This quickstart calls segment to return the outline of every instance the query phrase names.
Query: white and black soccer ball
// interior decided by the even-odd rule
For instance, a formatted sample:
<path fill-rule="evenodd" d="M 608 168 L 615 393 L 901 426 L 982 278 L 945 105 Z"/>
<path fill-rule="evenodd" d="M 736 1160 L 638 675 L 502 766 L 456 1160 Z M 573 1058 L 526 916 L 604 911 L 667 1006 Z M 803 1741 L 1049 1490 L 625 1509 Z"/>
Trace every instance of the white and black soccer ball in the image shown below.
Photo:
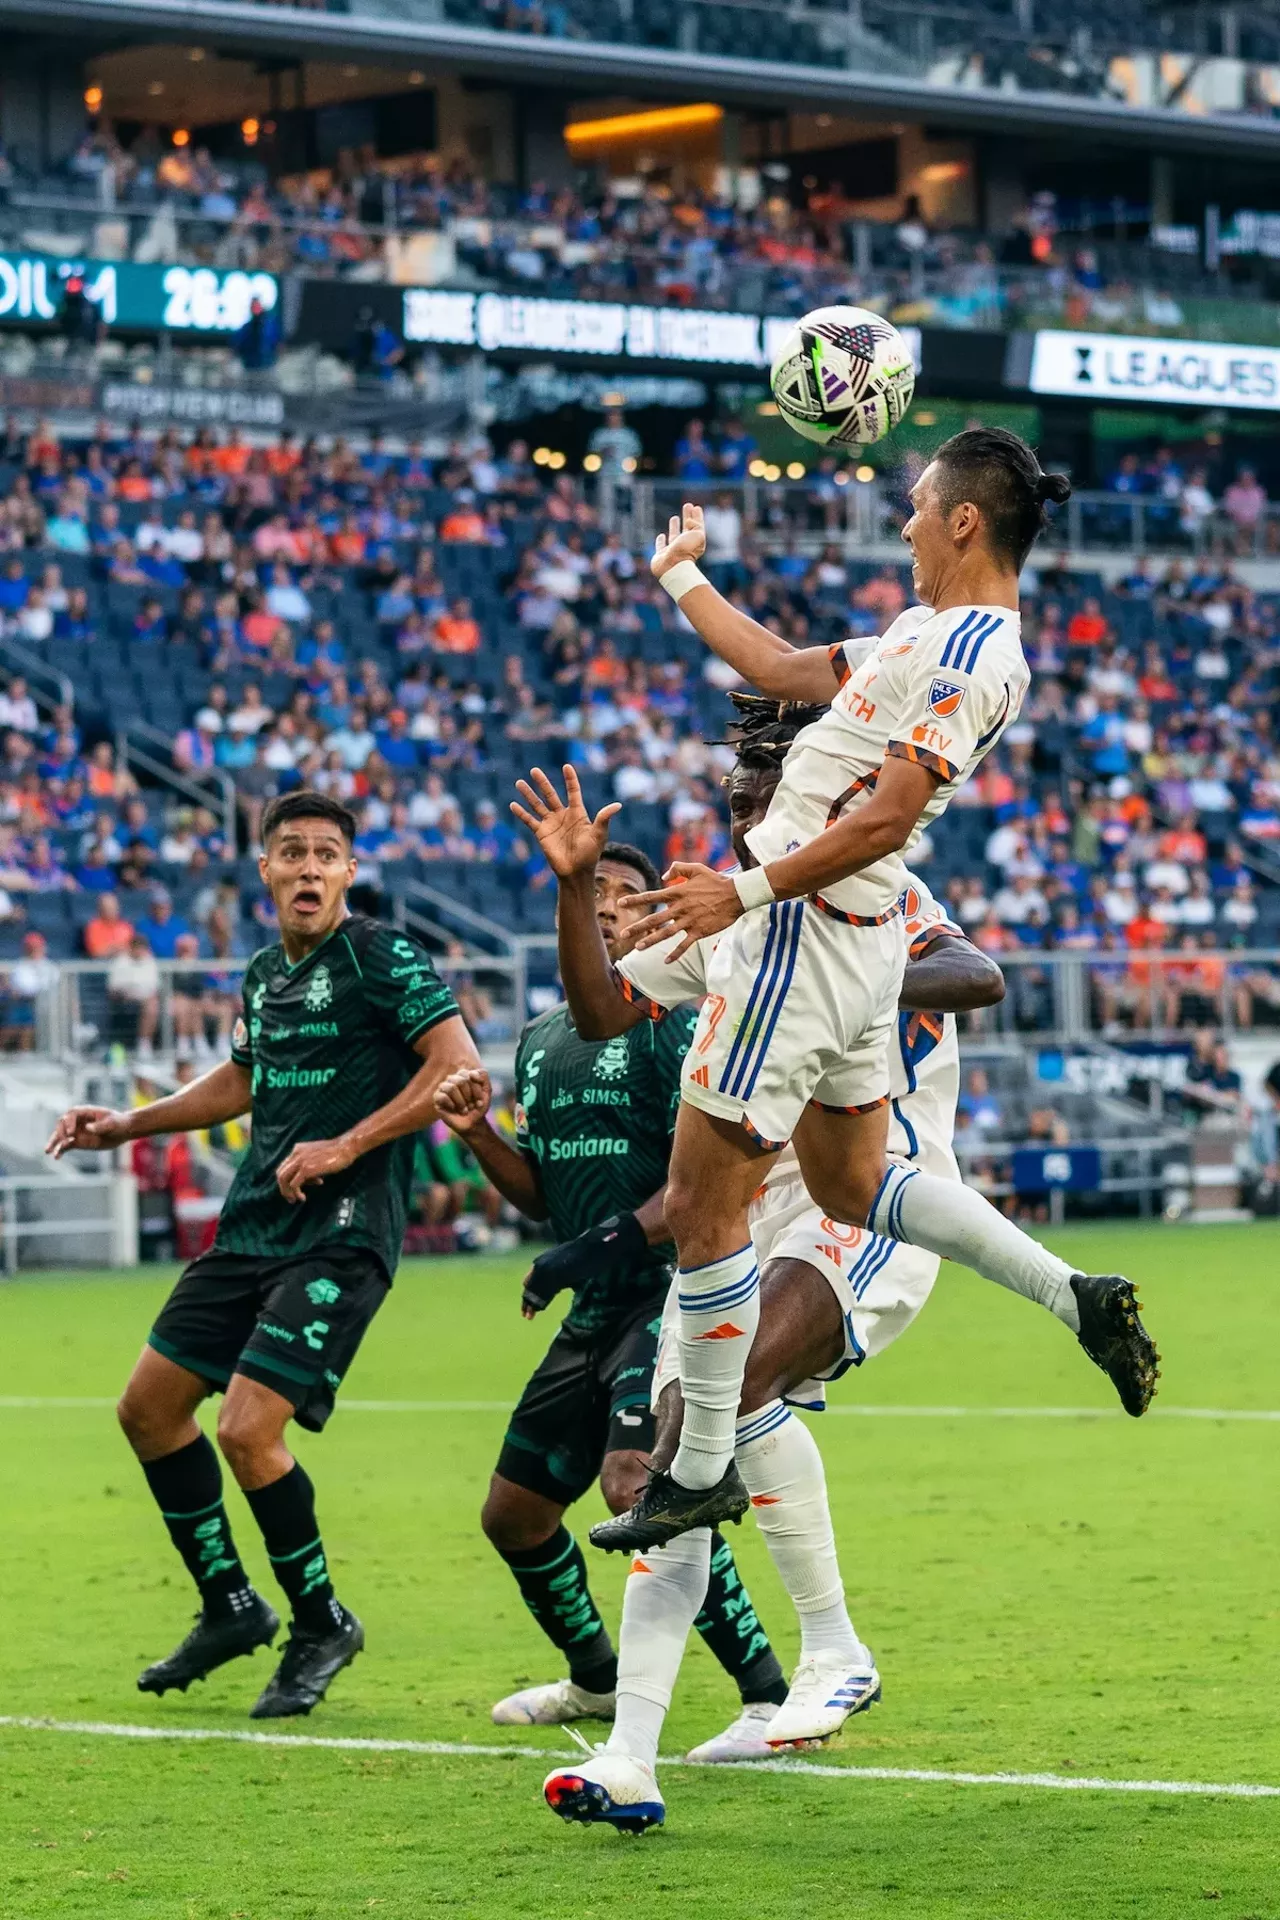
<path fill-rule="evenodd" d="M 912 355 L 902 335 L 886 319 L 862 308 L 829 305 L 806 314 L 786 336 L 771 368 L 771 389 L 781 414 L 800 435 L 813 442 L 845 446 L 868 445 L 878 441 L 898 425 L 909 409 L 914 394 L 915 370 Z"/>

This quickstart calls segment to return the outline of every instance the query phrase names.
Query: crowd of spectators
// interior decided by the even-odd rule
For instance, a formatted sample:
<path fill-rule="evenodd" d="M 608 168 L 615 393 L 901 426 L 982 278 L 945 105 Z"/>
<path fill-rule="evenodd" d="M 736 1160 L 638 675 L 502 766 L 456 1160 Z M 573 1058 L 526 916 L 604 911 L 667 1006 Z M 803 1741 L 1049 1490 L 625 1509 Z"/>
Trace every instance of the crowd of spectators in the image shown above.
<path fill-rule="evenodd" d="M 1046 324 L 1177 334 L 1185 325 L 1178 293 L 1214 293 L 1194 262 L 1129 240 L 1102 244 L 1064 226 L 1053 194 L 1037 194 L 1005 232 L 994 234 L 929 221 L 917 196 L 905 193 L 894 216 L 871 221 L 841 183 L 822 177 L 819 156 L 767 163 L 742 175 L 732 198 L 687 178 L 644 175 L 571 187 L 535 180 L 523 189 L 490 181 L 468 157 L 431 153 L 380 162 L 369 148 L 348 153 L 333 167 L 272 179 L 264 167 L 217 161 L 204 146 L 166 147 L 151 127 L 124 148 L 105 121 L 86 133 L 57 179 L 40 182 L 40 193 L 90 194 L 130 219 L 150 258 L 160 251 L 189 263 L 328 278 L 403 278 L 403 268 L 389 251 L 416 235 L 439 235 L 451 248 L 428 269 L 432 280 L 589 298 L 650 300 L 694 306 L 785 313 L 832 302 L 863 304 L 904 321 L 991 328 Z M 9 242 L 21 244 L 24 185 L 0 151 L 0 185 L 9 187 Z M 261 365 L 264 344 L 250 343 Z"/>
<path fill-rule="evenodd" d="M 10 670 L 0 697 L 0 945 L 40 961 L 33 939 L 109 963 L 113 1022 L 145 1050 L 156 1038 L 155 960 L 191 960 L 175 1035 L 194 1054 L 225 1032 L 225 963 L 260 941 L 269 924 L 245 860 L 266 798 L 303 783 L 337 794 L 357 810 L 360 883 L 389 892 L 416 876 L 525 931 L 547 926 L 552 894 L 541 858 L 505 809 L 513 776 L 535 759 L 574 761 L 593 795 L 623 801 L 627 831 L 661 859 L 730 860 L 718 785 L 730 758 L 718 740 L 734 675 L 704 649 L 617 533 L 604 531 L 579 482 L 536 465 L 520 440 L 498 452 L 481 436 L 429 457 L 419 446 L 249 444 L 237 434 L 151 437 L 104 426 L 87 442 L 66 443 L 48 425 L 0 431 L 0 636 L 72 678 L 79 705 L 49 709 L 30 675 Z M 1109 1030 L 1197 1026 L 1226 1012 L 1242 1026 L 1280 1022 L 1275 971 L 1229 954 L 1275 938 L 1279 892 L 1267 877 L 1280 840 L 1280 601 L 1241 582 L 1228 559 L 1132 570 L 1112 590 L 1049 559 L 1027 577 L 1023 632 L 1034 684 L 1021 718 L 914 858 L 988 951 L 1084 955 L 1098 1021 Z M 797 646 L 884 628 L 908 601 L 906 569 L 851 560 L 835 545 L 803 553 L 744 533 L 728 495 L 714 508 L 708 566 L 734 602 Z M 113 746 L 115 675 L 130 672 L 140 705 L 164 693 L 182 798 L 140 786 Z M 1048 969 L 1012 968 L 1014 1017 L 1028 1029 L 1054 1022 Z M 687 469 L 741 459 L 741 433 L 692 425 L 681 442 Z M 218 807 L 217 776 L 238 796 L 233 845 Z"/>

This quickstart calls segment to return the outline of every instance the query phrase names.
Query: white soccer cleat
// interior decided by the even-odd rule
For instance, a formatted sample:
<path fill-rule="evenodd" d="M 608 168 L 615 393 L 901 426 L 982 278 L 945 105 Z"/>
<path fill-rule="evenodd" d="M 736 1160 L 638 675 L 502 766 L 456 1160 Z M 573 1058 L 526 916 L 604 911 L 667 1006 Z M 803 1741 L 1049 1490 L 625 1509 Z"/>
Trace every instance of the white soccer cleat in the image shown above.
<path fill-rule="evenodd" d="M 871 1655 L 864 1649 L 865 1659 L 851 1663 L 841 1656 L 803 1658 L 795 1671 L 786 1700 L 774 1716 L 765 1733 L 771 1750 L 831 1738 L 853 1714 L 866 1711 L 881 1698 L 881 1680 Z"/>
<path fill-rule="evenodd" d="M 698 1763 L 726 1763 L 768 1759 L 774 1751 L 764 1735 L 780 1709 L 768 1701 L 745 1704 L 737 1719 L 721 1732 L 690 1750 L 686 1757 L 688 1761 Z"/>
<path fill-rule="evenodd" d="M 615 1714 L 615 1694 L 611 1692 L 598 1694 L 586 1691 L 567 1678 L 517 1692 L 495 1703 L 491 1715 L 493 1723 L 500 1725 L 559 1725 L 585 1718 L 612 1720 Z"/>
<path fill-rule="evenodd" d="M 543 1793 L 548 1806 L 565 1821 L 589 1824 L 609 1824 L 619 1831 L 638 1834 L 665 1821 L 665 1805 L 652 1767 L 630 1755 L 601 1748 L 583 1755 L 580 1764 L 566 1763 L 555 1770 L 544 1780 Z"/>

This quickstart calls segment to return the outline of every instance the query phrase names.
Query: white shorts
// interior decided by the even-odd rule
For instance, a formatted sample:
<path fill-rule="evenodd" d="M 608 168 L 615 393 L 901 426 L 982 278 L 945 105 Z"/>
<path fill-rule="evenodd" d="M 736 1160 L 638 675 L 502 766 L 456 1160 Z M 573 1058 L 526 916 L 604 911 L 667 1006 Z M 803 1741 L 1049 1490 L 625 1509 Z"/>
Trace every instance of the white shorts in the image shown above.
<path fill-rule="evenodd" d="M 817 1411 L 826 1403 L 823 1384 L 882 1351 L 907 1328 L 928 1299 L 940 1264 L 938 1256 L 912 1246 L 883 1239 L 864 1228 L 846 1226 L 823 1217 L 798 1175 L 770 1184 L 752 1207 L 750 1219 L 752 1237 L 762 1272 L 771 1260 L 795 1259 L 815 1268 L 830 1284 L 841 1313 L 845 1334 L 843 1355 L 813 1381 L 800 1382 L 786 1397 L 791 1403 Z M 664 1388 L 679 1377 L 679 1327 L 678 1282 L 674 1279 L 664 1306 L 651 1395 L 654 1409 Z"/>
<path fill-rule="evenodd" d="M 883 919 L 869 924 L 842 923 L 806 901 L 786 901 L 744 914 L 719 941 L 707 964 L 707 994 L 682 1073 L 682 1098 L 703 1111 L 740 1123 L 763 1146 L 774 1149 L 785 1145 L 809 1102 L 841 1112 L 867 1112 L 888 1101 L 889 1088 L 888 1045 L 894 1023 L 906 954 L 902 918 L 895 905 Z"/>

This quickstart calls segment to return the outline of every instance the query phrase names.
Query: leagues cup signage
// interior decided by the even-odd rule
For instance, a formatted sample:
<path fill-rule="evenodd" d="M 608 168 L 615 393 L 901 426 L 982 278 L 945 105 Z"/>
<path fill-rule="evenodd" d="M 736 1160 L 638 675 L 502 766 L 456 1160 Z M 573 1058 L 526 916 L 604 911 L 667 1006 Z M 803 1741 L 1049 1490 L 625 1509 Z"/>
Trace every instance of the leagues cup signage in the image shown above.
<path fill-rule="evenodd" d="M 1280 411 L 1280 349 L 1187 340 L 1044 330 L 1035 334 L 1028 385 L 1033 392 L 1098 400 L 1141 401 L 1154 404 Z"/>

